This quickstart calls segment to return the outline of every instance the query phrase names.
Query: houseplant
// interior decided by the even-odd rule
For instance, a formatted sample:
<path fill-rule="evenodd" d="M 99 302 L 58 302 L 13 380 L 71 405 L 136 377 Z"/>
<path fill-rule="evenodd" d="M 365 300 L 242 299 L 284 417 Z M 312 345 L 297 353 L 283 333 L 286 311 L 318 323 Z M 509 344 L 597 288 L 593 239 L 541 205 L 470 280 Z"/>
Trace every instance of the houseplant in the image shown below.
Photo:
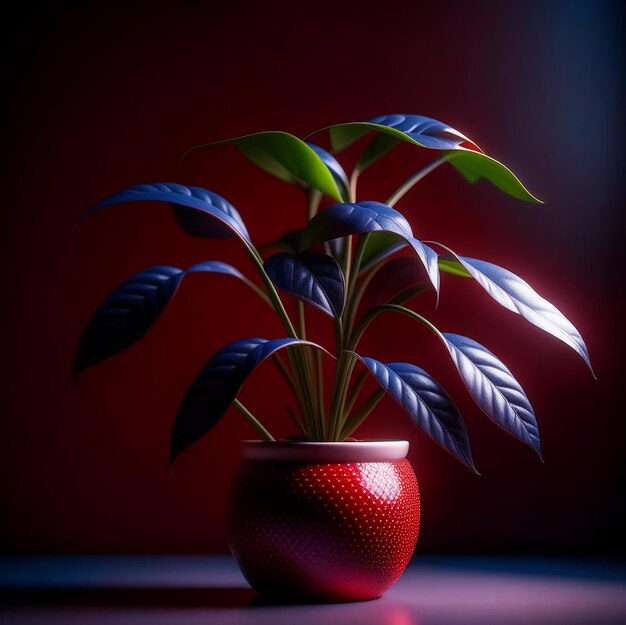
<path fill-rule="evenodd" d="M 251 423 L 263 440 L 243 444 L 244 462 L 238 478 L 232 510 L 230 545 L 252 585 L 267 592 L 287 590 L 329 600 L 363 599 L 379 596 L 398 578 L 411 556 L 419 529 L 419 496 L 414 474 L 405 458 L 408 443 L 347 441 L 387 393 L 429 437 L 475 471 L 464 421 L 443 387 L 416 364 L 386 363 L 358 353 L 358 343 L 371 321 L 382 312 L 408 315 L 438 337 L 474 400 L 489 418 L 540 454 L 537 421 L 527 396 L 506 366 L 489 350 L 470 338 L 438 330 L 426 317 L 404 305 L 411 299 L 430 291 L 438 298 L 440 271 L 475 280 L 494 300 L 570 346 L 591 367 L 585 342 L 571 323 L 518 276 L 489 262 L 461 256 L 441 243 L 419 241 L 395 205 L 418 181 L 446 162 L 471 182 L 484 179 L 520 201 L 538 202 L 512 173 L 460 132 L 436 120 L 416 115 L 386 115 L 364 122 L 341 124 L 323 129 L 330 137 L 331 151 L 284 132 L 264 132 L 207 145 L 232 144 L 265 171 L 304 189 L 309 220 L 301 230 L 285 234 L 262 253 L 255 247 L 237 209 L 213 191 L 171 183 L 135 185 L 107 198 L 86 214 L 124 202 L 151 201 L 171 203 L 177 223 L 190 235 L 209 238 L 234 237 L 240 240 L 259 272 L 260 286 L 231 265 L 214 259 L 185 268 L 154 266 L 129 278 L 104 301 L 87 324 L 78 348 L 73 375 L 135 343 L 155 323 L 188 272 L 218 272 L 243 281 L 277 312 L 287 336 L 273 339 L 248 338 L 228 344 L 211 358 L 192 383 L 180 405 L 172 431 L 170 461 L 206 434 L 233 405 Z M 278 441 L 236 396 L 248 375 L 265 359 L 271 359 L 293 393 L 299 411 L 288 411 L 300 435 L 297 441 Z M 372 164 L 403 141 L 431 152 L 435 159 L 400 185 L 384 202 L 357 199 L 357 178 Z M 336 345 L 324 347 L 306 339 L 305 303 L 333 318 Z M 364 147 L 349 177 L 334 155 L 361 140 Z M 297 298 L 297 318 L 290 318 L 279 292 Z M 373 376 L 381 388 L 367 398 L 361 397 L 367 375 Z M 333 367 L 333 388 L 324 388 L 324 368 Z M 385 285 L 384 301 L 367 306 Z M 319 210 L 324 195 L 338 203 Z M 404 247 L 410 255 L 396 255 Z"/>

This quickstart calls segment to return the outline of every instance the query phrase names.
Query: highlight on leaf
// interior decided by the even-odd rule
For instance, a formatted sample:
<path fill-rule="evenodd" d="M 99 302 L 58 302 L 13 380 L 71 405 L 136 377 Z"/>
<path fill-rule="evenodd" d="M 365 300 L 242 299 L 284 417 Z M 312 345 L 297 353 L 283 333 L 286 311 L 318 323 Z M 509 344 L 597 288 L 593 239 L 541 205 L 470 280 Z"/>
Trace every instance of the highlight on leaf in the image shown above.
<path fill-rule="evenodd" d="M 425 268 L 436 293 L 439 291 L 439 272 L 437 262 L 437 253 L 428 246 L 414 238 L 411 227 L 403 215 L 395 209 L 379 202 L 368 201 L 350 203 L 336 204 L 320 212 L 311 219 L 302 233 L 301 240 L 301 249 L 305 249 L 313 244 L 349 235 L 386 232 L 401 237 L 414 249 Z"/>
<path fill-rule="evenodd" d="M 581 335 L 572 323 L 553 305 L 538 294 L 521 278 L 508 270 L 486 261 L 460 256 L 442 244 L 437 244 L 444 248 L 480 285 L 494 300 L 509 310 L 522 316 L 529 322 L 560 340 L 574 350 L 583 360 L 593 375 L 587 347 Z"/>
<path fill-rule="evenodd" d="M 523 389 L 507 367 L 491 352 L 479 343 L 467 337 L 450 333 L 442 333 L 442 337 L 453 361 L 467 389 L 480 408 L 496 423 L 505 430 L 535 450 L 541 456 L 538 428 L 534 411 Z"/>
<path fill-rule="evenodd" d="M 485 179 L 514 198 L 537 203 L 513 172 L 487 154 L 465 134 L 444 123 L 426 116 L 393 114 L 328 127 L 331 150 L 283 131 L 262 132 L 199 146 L 186 153 L 209 146 L 232 145 L 263 170 L 306 191 L 299 196 L 309 222 L 272 224 L 287 234 L 257 249 L 238 211 L 221 195 L 200 187 L 168 182 L 134 185 L 111 196 L 87 212 L 85 217 L 110 206 L 131 202 L 163 202 L 169 205 L 180 227 L 190 235 L 206 238 L 238 237 L 258 274 L 259 285 L 228 263 L 216 259 L 195 263 L 185 270 L 169 265 L 156 265 L 132 276 L 109 295 L 92 316 L 81 338 L 73 375 L 136 343 L 158 320 L 187 274 L 217 273 L 241 280 L 275 311 L 287 338 L 270 340 L 255 338 L 232 342 L 214 355 L 197 376 L 182 401 L 172 431 L 171 460 L 212 429 L 230 406 L 235 406 L 266 442 L 275 440 L 253 413 L 236 398 L 242 383 L 258 364 L 270 357 L 298 404 L 288 411 L 304 441 L 341 441 L 355 433 L 386 393 L 390 395 L 429 436 L 473 469 L 464 421 L 442 387 L 420 367 L 405 363 L 386 363 L 354 353 L 369 324 L 382 312 L 399 312 L 423 323 L 441 340 L 474 401 L 497 424 L 541 454 L 535 413 L 519 382 L 493 353 L 472 339 L 457 334 L 440 332 L 430 321 L 402 304 L 432 288 L 439 299 L 441 272 L 476 280 L 493 299 L 573 348 L 591 369 L 587 347 L 577 329 L 554 307 L 515 274 L 489 262 L 458 255 L 444 245 L 417 239 L 407 218 L 394 207 L 419 181 L 447 162 L 471 182 Z M 359 174 L 403 142 L 426 150 L 435 157 L 388 195 L 385 202 L 357 198 Z M 332 386 L 327 386 L 320 345 L 306 340 L 323 329 L 315 326 L 305 303 L 331 317 L 337 359 Z M 355 145 L 346 162 L 357 162 L 347 173 L 334 154 Z M 370 397 L 361 398 L 369 372 L 381 386 Z M 366 365 L 354 381 L 352 377 L 359 359 Z M 408 246 L 413 254 L 392 256 Z M 338 202 L 326 208 L 324 195 Z M 292 308 L 285 294 L 300 300 Z M 430 245 L 440 245 L 446 253 L 438 254 Z"/>
<path fill-rule="evenodd" d="M 419 427 L 438 444 L 475 471 L 465 424 L 458 410 L 442 386 L 420 367 L 407 363 L 383 363 L 375 359 L 354 354 L 362 361 L 380 385 L 404 410 L 415 424 Z"/>
<path fill-rule="evenodd" d="M 472 141 L 462 133 L 448 125 L 434 119 L 418 115 L 392 114 L 375 117 L 367 121 L 349 122 L 328 127 L 315 131 L 312 135 L 325 130 L 329 131 L 334 151 L 344 150 L 370 131 L 389 136 L 388 140 L 374 139 L 365 149 L 357 166 L 358 171 L 362 171 L 395 147 L 394 143 L 407 142 L 422 148 L 439 151 L 449 156 L 449 161 L 470 183 L 484 179 L 511 196 L 527 202 L 540 203 L 538 199 L 528 191 L 518 178 L 504 165 L 486 154 Z"/>

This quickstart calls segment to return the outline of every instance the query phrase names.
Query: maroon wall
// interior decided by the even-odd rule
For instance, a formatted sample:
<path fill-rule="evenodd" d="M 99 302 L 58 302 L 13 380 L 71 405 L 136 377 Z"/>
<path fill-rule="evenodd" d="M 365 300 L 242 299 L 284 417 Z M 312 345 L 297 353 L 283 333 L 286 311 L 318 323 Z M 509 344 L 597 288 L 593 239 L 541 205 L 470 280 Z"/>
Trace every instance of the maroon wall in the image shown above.
<path fill-rule="evenodd" d="M 384 400 L 362 431 L 363 436 L 408 437 L 423 496 L 422 552 L 615 552 L 624 518 L 618 512 L 624 484 L 624 423 L 620 363 L 624 317 L 617 298 L 623 242 L 622 145 L 621 23 L 618 3 L 442 3 L 338 7 L 339 3 L 231 2 L 220 8 L 185 3 L 135 4 L 133 8 L 83 2 L 20 17 L 7 52 L 11 64 L 3 211 L 5 303 L 3 307 L 2 445 L 3 547 L 12 551 L 224 551 L 226 497 L 237 460 L 239 439 L 255 435 L 234 411 L 211 434 L 181 458 L 171 475 L 167 462 L 169 432 L 180 397 L 202 364 L 222 344 L 244 336 L 280 336 L 280 326 L 246 289 L 225 277 L 191 276 L 152 332 L 132 349 L 91 369 L 68 390 L 72 359 L 82 327 L 104 296 L 131 273 L 160 262 L 185 266 L 210 257 L 237 262 L 252 276 L 252 267 L 235 243 L 194 239 L 181 232 L 164 206 L 124 205 L 92 218 L 72 234 L 74 220 L 101 198 L 132 183 L 171 180 L 202 185 L 226 196 L 240 209 L 256 242 L 263 242 L 303 222 L 304 206 L 299 192 L 260 172 L 228 148 L 198 154 L 181 167 L 177 158 L 190 145 L 266 129 L 283 129 L 299 134 L 334 122 L 364 119 L 381 113 L 408 112 L 434 116 L 464 131 L 490 153 L 508 163 L 546 204 L 530 206 L 507 197 L 485 184 L 470 186 L 451 170 L 436 171 L 399 204 L 420 238 L 442 240 L 464 255 L 492 260 L 523 276 L 570 318 L 586 338 L 599 380 L 595 382 L 571 350 L 497 305 L 474 283 L 444 275 L 440 308 L 431 313 L 431 300 L 421 304 L 440 328 L 474 337 L 504 359 L 525 387 L 539 418 L 545 462 L 493 425 L 470 401 L 438 345 L 410 320 L 381 316 L 360 351 L 383 359 L 420 363 L 454 393 L 466 417 L 481 478 L 472 474 L 413 427 L 391 400 Z M 288 394 L 270 366 L 262 367 L 244 388 L 243 399 L 280 434 L 290 434 L 284 410 Z M 424 157 L 404 147 L 364 175 L 361 198 L 383 199 Z M 324 328 L 327 320 L 311 315 Z"/>

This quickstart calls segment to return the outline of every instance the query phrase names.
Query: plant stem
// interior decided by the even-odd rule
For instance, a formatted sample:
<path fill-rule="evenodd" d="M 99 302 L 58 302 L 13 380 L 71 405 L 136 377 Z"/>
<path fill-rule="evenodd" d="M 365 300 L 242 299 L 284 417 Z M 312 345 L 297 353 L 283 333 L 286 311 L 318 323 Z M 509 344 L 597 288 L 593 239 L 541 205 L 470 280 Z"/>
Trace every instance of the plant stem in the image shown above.
<path fill-rule="evenodd" d="M 302 433 L 305 439 L 309 441 L 309 436 L 304 425 L 301 420 L 296 414 L 294 410 L 288 405 L 286 408 L 288 412 Z"/>
<path fill-rule="evenodd" d="M 358 307 L 358 300 L 355 296 L 356 285 L 361 264 L 366 247 L 370 237 L 370 232 L 361 236 L 356 252 L 351 274 L 348 281 L 346 299 L 346 308 L 342 316 L 345 321 L 344 325 L 347 330 L 348 335 L 351 333 L 355 315 L 356 315 L 356 307 Z"/>
<path fill-rule="evenodd" d="M 324 399 L 324 389 L 323 370 L 322 355 L 319 350 L 315 350 L 316 370 L 317 396 L 318 405 L 323 437 L 324 439 L 326 436 L 325 404 Z"/>
<path fill-rule="evenodd" d="M 369 415 L 385 394 L 385 390 L 381 388 L 372 394 L 359 410 L 356 415 L 345 424 L 341 432 L 340 436 L 342 440 L 351 435 L 362 423 Z"/>
<path fill-rule="evenodd" d="M 255 427 L 265 441 L 275 441 L 275 439 L 269 432 L 254 416 L 238 399 L 235 399 L 233 403 L 234 407 L 241 412 L 251 425 Z"/>
<path fill-rule="evenodd" d="M 308 195 L 307 208 L 308 220 L 310 220 L 314 217 L 317 212 L 320 203 L 323 196 L 322 192 L 321 192 L 316 189 L 308 189 Z"/>
<path fill-rule="evenodd" d="M 357 184 L 358 178 L 361 172 L 356 166 L 352 172 L 350 177 L 349 184 L 349 192 L 350 198 L 349 198 L 351 202 L 356 202 L 356 196 Z"/>
<path fill-rule="evenodd" d="M 361 390 L 368 376 L 368 371 L 364 370 L 358 376 L 350 394 L 351 396 L 346 406 L 345 411 L 346 416 L 349 416 L 352 411 L 357 400 Z"/>
<path fill-rule="evenodd" d="M 348 349 L 355 350 L 357 345 L 366 329 L 376 316 L 382 312 L 394 310 L 409 310 L 397 304 L 404 301 L 429 288 L 429 285 L 425 284 L 417 285 L 397 296 L 392 301 L 393 303 L 377 306 L 371 309 L 363 316 L 353 332 L 348 343 Z"/>
<path fill-rule="evenodd" d="M 272 282 L 264 268 L 263 260 L 254 247 L 248 247 L 252 259 L 256 266 L 261 278 L 267 289 L 269 297 L 285 328 L 291 337 L 298 338 L 298 336 L 285 309 L 281 299 Z"/>
<path fill-rule="evenodd" d="M 285 309 L 281 299 L 266 271 L 265 271 L 262 258 L 254 247 L 249 244 L 248 250 L 267 289 L 268 295 L 272 302 L 276 311 L 289 335 L 294 338 L 299 338 L 297 333 Z M 300 353 L 295 349 L 293 355 L 288 348 L 288 355 L 290 362 L 296 373 L 296 380 L 301 390 L 301 408 L 307 422 L 310 426 L 313 425 L 313 420 L 311 413 L 312 406 L 311 397 L 311 390 L 309 385 L 307 385 L 307 373 L 305 367 L 305 361 Z"/>
<path fill-rule="evenodd" d="M 304 305 L 302 301 L 298 300 L 297 305 L 298 314 L 298 318 L 300 337 L 304 340 L 306 340 L 306 323 L 305 316 Z"/>
<path fill-rule="evenodd" d="M 394 206 L 415 184 L 442 164 L 446 162 L 452 157 L 448 154 L 432 162 L 425 167 L 414 174 L 398 187 L 385 202 L 389 206 Z"/>

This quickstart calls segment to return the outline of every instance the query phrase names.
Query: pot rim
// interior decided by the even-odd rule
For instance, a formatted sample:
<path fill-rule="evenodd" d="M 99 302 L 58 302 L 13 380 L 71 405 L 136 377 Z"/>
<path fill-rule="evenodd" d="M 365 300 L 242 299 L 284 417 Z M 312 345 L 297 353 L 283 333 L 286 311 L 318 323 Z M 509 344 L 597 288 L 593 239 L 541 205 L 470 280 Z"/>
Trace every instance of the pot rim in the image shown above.
<path fill-rule="evenodd" d="M 336 442 L 300 441 L 275 441 L 247 440 L 241 441 L 241 455 L 244 460 L 281 461 L 316 463 L 386 462 L 405 459 L 410 445 L 407 440 L 389 439 L 364 439 L 363 440 Z"/>

